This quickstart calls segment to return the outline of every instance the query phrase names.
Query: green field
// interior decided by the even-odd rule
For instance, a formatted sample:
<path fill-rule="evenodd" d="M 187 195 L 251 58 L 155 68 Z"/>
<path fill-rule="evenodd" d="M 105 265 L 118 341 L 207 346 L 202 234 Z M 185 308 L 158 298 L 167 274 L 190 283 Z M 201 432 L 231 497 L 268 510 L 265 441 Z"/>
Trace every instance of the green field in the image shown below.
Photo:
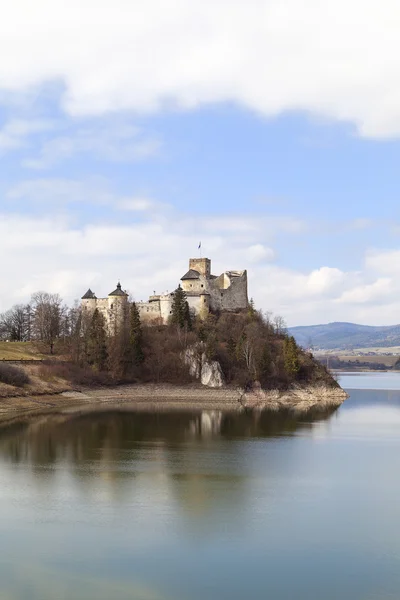
<path fill-rule="evenodd" d="M 364 362 L 372 364 L 383 364 L 389 367 L 393 366 L 399 358 L 399 356 L 387 356 L 383 355 L 367 356 L 342 355 L 341 355 L 340 354 L 339 358 L 344 361 L 354 362 L 358 361 L 360 362 Z"/>
<path fill-rule="evenodd" d="M 47 357 L 39 352 L 39 351 L 33 342 L 0 342 L 0 360 L 39 360 Z"/>

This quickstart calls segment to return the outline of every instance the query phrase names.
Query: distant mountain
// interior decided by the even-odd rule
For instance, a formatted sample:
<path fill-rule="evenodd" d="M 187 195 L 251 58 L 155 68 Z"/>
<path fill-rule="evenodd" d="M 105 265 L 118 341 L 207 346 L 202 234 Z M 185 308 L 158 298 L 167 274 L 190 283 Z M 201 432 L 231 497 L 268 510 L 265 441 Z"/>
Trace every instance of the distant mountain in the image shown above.
<path fill-rule="evenodd" d="M 306 326 L 300 326 L 289 328 L 289 333 L 294 336 L 298 344 L 304 347 L 310 347 L 322 349 L 344 349 L 363 348 L 379 346 L 379 347 L 400 346 L 400 325 L 386 326 L 367 326 L 344 322 L 334 322 L 329 324 Z"/>

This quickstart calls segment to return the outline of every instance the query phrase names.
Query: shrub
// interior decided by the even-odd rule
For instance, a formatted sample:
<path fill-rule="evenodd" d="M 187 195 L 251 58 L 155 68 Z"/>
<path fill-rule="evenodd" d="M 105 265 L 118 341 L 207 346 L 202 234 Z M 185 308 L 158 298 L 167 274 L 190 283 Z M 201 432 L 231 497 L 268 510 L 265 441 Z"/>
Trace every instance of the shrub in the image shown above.
<path fill-rule="evenodd" d="M 22 387 L 25 385 L 30 383 L 30 379 L 27 373 L 22 369 L 13 365 L 0 363 L 0 382 L 6 384 L 11 385 L 17 387 Z"/>
<path fill-rule="evenodd" d="M 51 381 L 57 378 L 64 379 L 76 385 L 106 385 L 112 383 L 112 378 L 108 373 L 96 371 L 89 367 L 82 367 L 76 364 L 68 362 L 49 362 L 51 361 L 42 363 L 39 372 L 39 376 L 46 381 Z"/>

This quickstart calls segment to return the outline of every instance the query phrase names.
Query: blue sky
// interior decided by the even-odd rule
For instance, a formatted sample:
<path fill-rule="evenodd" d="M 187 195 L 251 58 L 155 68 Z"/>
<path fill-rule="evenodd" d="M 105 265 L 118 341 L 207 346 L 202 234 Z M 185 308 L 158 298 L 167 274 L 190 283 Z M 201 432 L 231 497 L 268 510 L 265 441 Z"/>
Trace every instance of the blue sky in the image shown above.
<path fill-rule="evenodd" d="M 337 2 L 331 15 L 332 3 L 306 0 L 301 10 L 294 0 L 231 1 L 228 14 L 225 0 L 212 3 L 150 0 L 138 17 L 139 2 L 72 3 L 68 7 L 39 0 L 34 17 L 28 2 L 16 0 L 0 28 L 0 246 L 4 259 L 0 287 L 0 312 L 14 303 L 28 301 L 30 294 L 40 289 L 60 293 L 68 303 L 81 296 L 90 285 L 100 297 L 108 293 L 119 279 L 138 301 L 154 291 L 174 290 L 200 240 L 204 254 L 213 259 L 214 271 L 248 268 L 250 294 L 261 309 L 283 315 L 290 325 L 345 320 L 369 324 L 387 324 L 400 321 L 400 226 L 396 199 L 400 177 L 400 87 L 394 75 L 398 73 L 396 19 L 400 14 L 395 2 Z"/>

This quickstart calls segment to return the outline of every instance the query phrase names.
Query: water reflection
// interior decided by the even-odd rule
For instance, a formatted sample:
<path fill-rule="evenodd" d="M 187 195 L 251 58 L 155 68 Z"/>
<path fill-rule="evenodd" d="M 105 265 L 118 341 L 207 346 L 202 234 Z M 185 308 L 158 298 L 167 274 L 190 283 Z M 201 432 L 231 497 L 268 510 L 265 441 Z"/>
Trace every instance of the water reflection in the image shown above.
<path fill-rule="evenodd" d="M 129 582 L 108 580 L 98 574 L 90 576 L 75 575 L 58 569 L 43 568 L 37 565 L 32 564 L 12 568 L 3 574 L 0 586 L 1 600 L 53 600 L 57 599 L 90 600 L 125 600 L 129 599 L 136 600 L 171 600 L 171 597 L 139 581 L 134 583 Z"/>
<path fill-rule="evenodd" d="M 395 525 L 400 519 L 400 482 L 396 475 L 400 469 L 400 397 L 386 390 L 376 392 L 352 391 L 350 399 L 336 413 L 298 419 L 291 415 L 251 414 L 223 414 L 218 411 L 159 413 L 139 413 L 120 406 L 93 412 L 75 410 L 22 417 L 0 425 L 0 599 L 27 600 L 126 600 L 242 600 L 247 597 L 256 600 L 315 600 L 399 598 L 400 588 L 400 542 Z"/>
<path fill-rule="evenodd" d="M 115 407 L 107 410 L 95 410 L 56 412 L 38 415 L 22 416 L 7 423 L 0 423 L 0 458 L 16 463 L 28 463 L 32 465 L 50 465 L 59 462 L 66 462 L 78 464 L 90 461 L 111 462 L 122 459 L 123 455 L 143 447 L 146 443 L 152 445 L 152 452 L 158 453 L 153 449 L 159 445 L 161 455 L 164 447 L 174 448 L 174 444 L 206 443 L 214 438 L 232 439 L 237 438 L 259 438 L 290 435 L 299 430 L 312 428 L 314 422 L 330 419 L 335 410 L 301 418 L 292 414 L 256 413 L 224 413 L 220 411 L 174 412 L 150 412 L 146 413 Z"/>

